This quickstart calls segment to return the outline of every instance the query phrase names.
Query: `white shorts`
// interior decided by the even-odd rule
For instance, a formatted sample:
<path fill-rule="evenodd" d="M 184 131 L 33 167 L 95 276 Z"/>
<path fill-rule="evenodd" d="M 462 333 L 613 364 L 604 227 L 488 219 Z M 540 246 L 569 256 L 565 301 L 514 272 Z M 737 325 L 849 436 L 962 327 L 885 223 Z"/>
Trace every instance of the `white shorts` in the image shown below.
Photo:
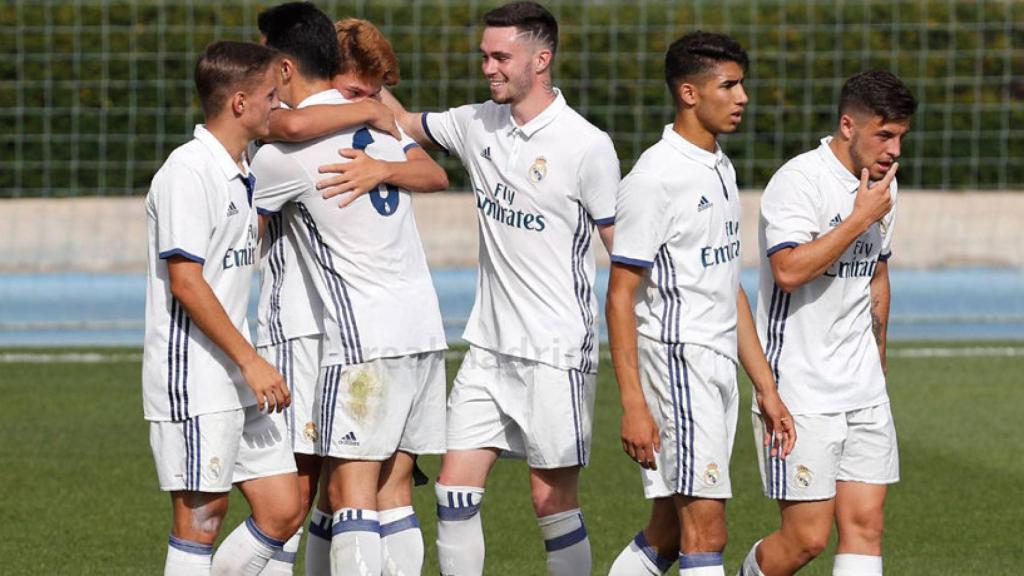
<path fill-rule="evenodd" d="M 448 402 L 448 450 L 467 450 L 483 448 L 499 448 L 505 456 L 525 458 L 531 468 L 546 469 L 585 466 L 589 459 L 597 375 L 558 368 L 534 361 L 506 355 L 471 346 L 459 369 Z"/>
<path fill-rule="evenodd" d="M 221 493 L 230 491 L 232 484 L 263 477 L 296 472 L 296 467 L 282 413 L 263 414 L 254 405 L 246 408 L 195 416 L 183 422 L 158 421 L 150 423 L 150 443 L 154 455 L 160 487 L 162 491 L 185 491 Z"/>
<path fill-rule="evenodd" d="M 731 359 L 708 348 L 693 344 L 668 344 L 640 336 L 638 340 L 639 366 L 641 385 L 650 411 L 660 431 L 661 448 L 656 457 L 657 470 L 642 470 L 645 497 L 652 499 L 678 494 L 690 497 L 723 499 L 732 497 L 729 467 L 738 416 L 739 402 L 735 363 Z"/>
<path fill-rule="evenodd" d="M 794 449 L 785 460 L 770 456 L 762 442 L 764 426 L 759 415 L 753 414 L 753 426 L 764 493 L 771 499 L 791 501 L 827 500 L 836 497 L 836 481 L 850 481 L 874 484 L 891 484 L 899 481 L 899 460 L 896 434 L 888 402 L 882 404 L 843 413 L 793 415 L 798 437 Z"/>
<path fill-rule="evenodd" d="M 439 454 L 445 452 L 445 398 L 446 378 L 443 350 L 390 358 L 377 358 L 364 363 L 349 366 L 335 365 L 322 368 L 313 409 L 321 432 L 316 454 L 341 459 L 383 461 L 399 450 L 414 454 Z"/>
<path fill-rule="evenodd" d="M 280 344 L 263 346 L 257 349 L 260 355 L 275 367 L 284 376 L 292 396 L 292 404 L 284 413 L 293 453 L 312 455 L 316 455 L 317 427 L 313 414 L 313 406 L 320 367 L 322 338 L 319 334 L 290 339 Z"/>

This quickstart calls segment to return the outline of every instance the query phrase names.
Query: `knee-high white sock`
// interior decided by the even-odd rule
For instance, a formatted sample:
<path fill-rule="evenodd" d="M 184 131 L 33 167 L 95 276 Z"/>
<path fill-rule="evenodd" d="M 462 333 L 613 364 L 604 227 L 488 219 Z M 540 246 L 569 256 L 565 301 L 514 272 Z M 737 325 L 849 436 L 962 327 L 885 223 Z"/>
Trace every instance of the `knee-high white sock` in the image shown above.
<path fill-rule="evenodd" d="M 213 557 L 211 575 L 216 576 L 235 576 L 239 575 L 252 576 L 259 575 L 272 556 L 284 546 L 285 542 L 268 536 L 257 527 L 251 515 L 232 532 L 220 545 Z"/>
<path fill-rule="evenodd" d="M 475 576 L 483 573 L 485 550 L 483 531 L 479 512 L 484 494 L 484 488 L 464 486 L 447 486 L 437 483 L 434 488 L 437 499 L 438 530 L 437 545 L 441 575 Z"/>
<path fill-rule="evenodd" d="M 854 554 L 837 554 L 834 559 L 833 576 L 882 576 L 883 572 L 883 562 L 881 556 L 874 556 Z"/>
<path fill-rule="evenodd" d="M 265 576 L 292 576 L 303 529 L 300 527 L 294 535 L 288 539 L 281 550 L 277 551 L 264 568 L 260 575 Z"/>
<path fill-rule="evenodd" d="M 424 554 L 424 547 L 420 526 L 412 506 L 406 506 L 380 511 L 379 515 L 381 526 L 382 572 L 383 576 L 417 576 L 421 573 Z"/>
<path fill-rule="evenodd" d="M 723 558 L 721 552 L 704 552 L 698 553 L 680 554 L 679 558 L 680 576 L 725 576 Z"/>
<path fill-rule="evenodd" d="M 164 572 L 165 576 L 206 576 L 210 574 L 212 551 L 212 546 L 177 538 L 173 536 L 169 537 L 167 554 Z"/>
<path fill-rule="evenodd" d="M 376 576 L 381 575 L 381 554 L 380 525 L 377 512 L 373 510 L 344 508 L 335 513 L 333 521 L 331 548 L 331 575 L 336 576 L 345 575 Z"/>
<path fill-rule="evenodd" d="M 758 565 L 756 557 L 757 550 L 762 540 L 758 540 L 751 548 L 743 562 L 737 576 L 765 576 Z"/>
<path fill-rule="evenodd" d="M 654 576 L 659 576 L 667 572 L 675 561 L 673 558 L 664 558 L 649 544 L 641 529 L 628 545 L 622 550 L 609 571 L 609 576 L 637 576 L 647 574 Z"/>
<path fill-rule="evenodd" d="M 548 573 L 553 576 L 590 576 L 592 567 L 591 550 L 586 528 L 579 508 L 538 518 L 538 523 L 544 536 L 547 561 Z"/>
<path fill-rule="evenodd" d="M 331 513 L 322 511 L 318 508 L 314 508 L 308 529 L 305 553 L 305 575 L 310 576 L 326 576 L 330 574 L 332 529 L 333 519 Z"/>

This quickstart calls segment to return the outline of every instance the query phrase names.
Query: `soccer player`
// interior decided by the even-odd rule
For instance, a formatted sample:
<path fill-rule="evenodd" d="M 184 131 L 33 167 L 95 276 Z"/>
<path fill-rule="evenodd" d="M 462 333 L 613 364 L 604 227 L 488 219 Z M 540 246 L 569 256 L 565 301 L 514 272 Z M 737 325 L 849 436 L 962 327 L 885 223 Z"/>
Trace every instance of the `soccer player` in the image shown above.
<path fill-rule="evenodd" d="M 244 152 L 250 140 L 267 135 L 270 113 L 279 103 L 271 69 L 277 55 L 263 46 L 236 42 L 216 42 L 208 47 L 195 67 L 195 79 L 206 123 L 195 128 L 194 139 L 174 150 L 154 177 L 147 199 L 149 257 L 146 308 L 147 319 L 143 368 L 144 407 L 161 490 L 172 492 L 173 521 L 165 567 L 165 574 L 257 574 L 302 521 L 294 462 L 279 413 L 291 400 L 282 376 L 256 353 L 249 341 L 246 314 L 258 233 L 256 213 L 252 205 L 253 180 Z M 228 493 L 235 483 L 249 502 L 253 514 L 224 540 L 211 562 L 212 546 L 228 507 Z"/>
<path fill-rule="evenodd" d="M 307 269 L 299 264 L 296 252 L 302 226 L 296 206 L 290 203 L 268 218 L 268 234 L 261 263 L 262 284 L 258 314 L 258 351 L 283 373 L 293 394 L 293 404 L 288 413 L 290 435 L 299 472 L 302 501 L 307 511 L 314 503 L 323 460 L 316 452 L 317 420 L 312 409 L 319 369 L 323 310 Z M 383 85 L 397 85 L 399 78 L 398 60 L 389 42 L 370 21 L 349 18 L 334 24 L 339 52 L 338 68 L 331 80 L 350 104 L 311 105 L 298 110 L 279 110 L 272 115 L 271 133 L 281 140 L 310 140 L 324 135 L 321 128 L 303 127 L 289 134 L 275 133 L 274 120 L 287 125 L 294 116 L 307 114 L 314 124 L 335 125 L 337 130 L 345 129 L 338 123 L 347 116 L 340 111 L 373 100 Z M 412 495 L 409 480 L 415 456 L 400 452 L 386 476 L 389 480 L 378 493 L 384 573 L 419 574 L 423 557 L 422 537 L 412 507 Z M 345 151 L 356 160 L 340 165 L 346 175 L 346 185 L 374 189 L 382 182 L 403 186 L 412 191 L 430 192 L 445 188 L 448 182 L 443 170 L 414 142 L 405 136 L 406 161 L 394 164 L 369 157 L 361 150 Z M 325 488 L 311 519 L 306 549 L 306 574 L 328 574 L 332 513 Z M 302 531 L 298 531 L 268 565 L 262 574 L 291 574 Z M 260 13 L 259 24 L 264 34 L 277 31 L 274 9 Z M 363 121 L 355 121 L 347 127 L 360 128 Z"/>
<path fill-rule="evenodd" d="M 558 23 L 544 7 L 532 2 L 514 2 L 488 11 L 480 47 L 483 72 L 490 85 L 492 101 L 458 107 L 442 113 L 410 114 L 386 94 L 403 129 L 422 143 L 430 142 L 460 157 L 472 180 L 480 230 L 480 261 L 475 303 L 464 334 L 470 345 L 449 398 L 447 449 L 436 490 L 438 505 L 438 553 L 442 574 L 481 575 L 484 563 L 484 540 L 479 512 L 488 473 L 501 453 L 526 458 L 529 465 L 533 507 L 545 541 L 549 572 L 556 574 L 590 574 L 590 545 L 577 497 L 578 476 L 589 457 L 597 363 L 596 299 L 593 293 L 595 270 L 592 241 L 595 224 L 606 247 L 611 247 L 619 164 L 610 138 L 575 112 L 552 82 L 551 69 L 558 42 Z"/>
<path fill-rule="evenodd" d="M 885 353 L 889 300 L 888 262 L 894 226 L 897 160 L 917 102 L 903 82 L 888 72 L 867 71 L 847 79 L 840 94 L 838 127 L 817 148 L 791 159 L 775 173 L 762 195 L 759 237 L 761 258 L 757 326 L 782 397 L 792 411 L 801 442 L 785 462 L 765 453 L 758 455 L 765 494 L 779 503 L 782 527 L 751 547 L 740 574 L 777 576 L 792 574 L 822 552 L 828 542 L 833 522 L 838 526 L 838 548 L 833 569 L 834 576 L 882 575 L 881 545 L 887 485 L 899 481 L 897 442 L 885 384 Z"/>
<path fill-rule="evenodd" d="M 261 147 L 252 165 L 258 181 L 256 201 L 262 213 L 272 214 L 291 206 L 301 222 L 300 262 L 307 268 L 324 311 L 322 360 L 313 411 L 316 418 L 317 454 L 327 457 L 328 493 L 332 510 L 331 573 L 382 573 L 381 536 L 417 522 L 410 507 L 392 512 L 402 517 L 381 523 L 377 484 L 410 483 L 414 454 L 439 453 L 444 450 L 444 337 L 438 305 L 406 190 L 392 184 L 382 184 L 341 210 L 317 190 L 318 166 L 336 160 L 338 148 L 353 148 L 390 163 L 406 159 L 401 144 L 391 136 L 362 127 L 301 144 L 272 144 Z M 324 14 L 308 3 L 291 3 L 272 8 L 266 19 L 266 43 L 282 52 L 280 96 L 294 110 L 318 104 L 340 104 L 347 101 L 330 84 L 339 59 L 335 28 Z M 434 165 L 443 181 L 443 171 Z"/>
<path fill-rule="evenodd" d="M 607 304 L 610 344 L 623 410 L 621 436 L 624 450 L 643 468 L 644 495 L 653 501 L 651 521 L 618 556 L 610 572 L 612 576 L 663 574 L 678 557 L 683 576 L 724 575 L 722 552 L 726 543 L 725 501 L 731 496 L 729 464 L 738 411 L 736 360 L 742 362 L 754 384 L 757 403 L 765 417 L 768 430 L 776 433 L 770 451 L 782 455 L 793 446 L 792 421 L 778 394 L 758 338 L 746 296 L 740 284 L 740 202 L 733 165 L 716 142 L 718 136 L 736 131 L 748 99 L 742 84 L 749 58 L 739 44 L 725 35 L 697 31 L 683 36 L 670 45 L 665 57 L 665 79 L 676 107 L 674 123 L 665 127 L 661 141 L 645 151 L 620 187 L 616 208 L 617 226 Z"/>

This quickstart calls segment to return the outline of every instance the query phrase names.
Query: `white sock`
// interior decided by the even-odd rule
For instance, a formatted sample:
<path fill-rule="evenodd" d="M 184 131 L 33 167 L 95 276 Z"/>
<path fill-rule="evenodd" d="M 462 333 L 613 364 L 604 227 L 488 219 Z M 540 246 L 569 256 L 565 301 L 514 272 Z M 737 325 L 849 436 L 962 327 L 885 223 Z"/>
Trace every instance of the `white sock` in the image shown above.
<path fill-rule="evenodd" d="M 251 516 L 241 524 L 222 542 L 213 558 L 211 570 L 211 576 L 235 576 L 239 575 L 252 576 L 259 575 L 272 556 L 284 546 L 285 542 L 271 537 L 261 531 Z"/>
<path fill-rule="evenodd" d="M 701 553 L 680 554 L 679 559 L 680 576 L 725 576 L 723 558 L 721 552 L 699 552 Z"/>
<path fill-rule="evenodd" d="M 334 514 L 331 545 L 331 575 L 336 576 L 354 574 L 361 576 L 379 576 L 381 572 L 381 552 L 380 525 L 377 512 L 373 510 L 343 508 Z"/>
<path fill-rule="evenodd" d="M 300 527 L 296 533 L 286 542 L 281 550 L 277 551 L 261 572 L 261 576 L 292 576 L 303 529 Z"/>
<path fill-rule="evenodd" d="M 883 573 L 883 562 L 881 556 L 874 556 L 854 554 L 837 554 L 834 559 L 833 576 L 881 576 Z"/>
<path fill-rule="evenodd" d="M 483 573 L 485 549 L 481 518 L 479 513 L 484 493 L 484 488 L 465 486 L 446 486 L 436 482 L 435 491 L 437 499 L 438 534 L 437 547 L 441 576 L 455 575 L 462 576 L 479 575 Z"/>
<path fill-rule="evenodd" d="M 591 548 L 581 512 L 578 508 L 538 518 L 538 523 L 544 536 L 547 561 L 548 573 L 553 576 L 571 576 L 575 575 L 590 576 L 592 569 Z"/>
<path fill-rule="evenodd" d="M 737 576 L 765 576 L 757 562 L 756 557 L 757 550 L 762 540 L 758 540 L 751 548 L 743 562 Z"/>
<path fill-rule="evenodd" d="M 332 535 L 331 529 L 333 522 L 332 515 L 317 508 L 313 509 L 309 526 L 305 552 L 305 572 L 307 576 L 326 576 L 330 574 L 331 559 L 330 555 Z"/>
<path fill-rule="evenodd" d="M 380 511 L 379 515 L 381 526 L 382 572 L 383 576 L 417 576 L 421 574 L 424 555 L 424 547 L 420 526 L 412 506 L 406 506 Z"/>
<path fill-rule="evenodd" d="M 676 560 L 660 556 L 655 549 L 651 547 L 641 529 L 628 545 L 622 550 L 609 571 L 609 576 L 636 576 L 648 574 L 654 576 L 659 576 L 667 572 Z"/>
<path fill-rule="evenodd" d="M 173 535 L 169 537 L 167 554 L 164 572 L 165 576 L 206 576 L 210 574 L 212 551 L 212 545 L 208 545 L 177 538 Z"/>

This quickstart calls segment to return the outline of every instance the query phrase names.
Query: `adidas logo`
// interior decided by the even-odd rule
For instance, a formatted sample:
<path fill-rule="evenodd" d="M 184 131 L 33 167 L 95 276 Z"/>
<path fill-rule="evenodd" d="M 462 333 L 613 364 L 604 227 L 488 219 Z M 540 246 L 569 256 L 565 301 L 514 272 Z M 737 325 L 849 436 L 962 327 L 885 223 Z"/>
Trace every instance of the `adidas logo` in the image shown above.
<path fill-rule="evenodd" d="M 480 154 L 482 158 L 486 159 L 487 160 L 491 160 L 491 156 L 490 147 L 488 146 L 483 149 Z"/>
<path fill-rule="evenodd" d="M 704 196 L 702 196 L 698 204 L 697 208 L 698 212 L 700 212 L 712 207 L 712 203 Z"/>
<path fill-rule="evenodd" d="M 837 213 L 831 220 L 829 224 L 832 228 L 833 227 L 837 226 L 843 222 L 843 220 L 841 216 Z"/>
<path fill-rule="evenodd" d="M 351 431 L 339 440 L 338 439 L 338 444 L 342 445 L 359 446 L 360 444 L 355 435 L 353 430 Z"/>
<path fill-rule="evenodd" d="M 233 201 L 230 201 L 227 212 L 228 217 L 236 215 L 238 213 L 238 209 L 237 208 Z"/>

